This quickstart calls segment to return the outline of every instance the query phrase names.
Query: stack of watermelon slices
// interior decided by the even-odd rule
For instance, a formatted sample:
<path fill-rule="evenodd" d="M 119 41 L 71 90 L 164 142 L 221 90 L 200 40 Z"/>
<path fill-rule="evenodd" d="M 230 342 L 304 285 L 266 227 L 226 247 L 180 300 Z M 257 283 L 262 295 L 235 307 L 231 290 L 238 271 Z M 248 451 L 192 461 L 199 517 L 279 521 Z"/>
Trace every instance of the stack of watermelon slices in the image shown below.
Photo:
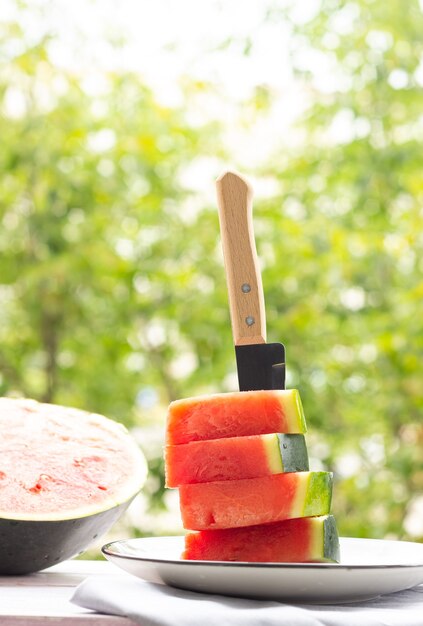
<path fill-rule="evenodd" d="M 165 456 L 166 487 L 179 487 L 181 515 L 184 528 L 190 531 L 186 536 L 183 558 L 197 560 L 265 562 L 319 562 L 339 560 L 339 541 L 334 517 L 329 515 L 332 491 L 332 476 L 329 472 L 309 471 L 307 451 L 304 436 L 306 424 L 298 390 L 263 390 L 210 395 L 180 400 L 170 403 L 167 420 Z"/>

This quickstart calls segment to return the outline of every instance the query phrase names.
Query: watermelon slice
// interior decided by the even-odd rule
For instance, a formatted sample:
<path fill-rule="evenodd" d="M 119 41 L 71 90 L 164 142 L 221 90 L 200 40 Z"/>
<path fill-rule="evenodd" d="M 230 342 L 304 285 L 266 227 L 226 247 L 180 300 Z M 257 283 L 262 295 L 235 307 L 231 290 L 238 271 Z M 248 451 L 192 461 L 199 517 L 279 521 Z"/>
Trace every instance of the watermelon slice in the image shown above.
<path fill-rule="evenodd" d="M 267 434 L 262 435 L 238 437 L 191 442 L 187 444 L 165 446 L 166 487 L 176 487 L 183 484 L 251 478 L 285 472 L 308 471 L 308 456 L 304 436 L 299 434 Z"/>
<path fill-rule="evenodd" d="M 198 530 L 232 528 L 262 524 L 293 518 L 325 515 L 329 513 L 332 493 L 332 474 L 328 472 L 297 472 L 276 474 L 269 476 L 248 479 L 181 485 L 179 489 L 181 514 L 184 528 L 192 530 Z"/>
<path fill-rule="evenodd" d="M 306 433 L 306 427 L 303 409 L 298 391 L 294 390 L 268 390 L 227 393 L 196 397 L 178 400 L 171 403 L 168 411 L 166 433 L 168 446 L 188 443 L 194 441 L 272 433 Z"/>
<path fill-rule="evenodd" d="M 261 525 L 238 528 L 218 530 L 207 530 L 188 533 L 185 538 L 185 549 L 182 558 L 192 560 L 227 561 L 262 562 L 339 562 L 339 540 L 335 520 L 332 515 L 293 519 Z"/>
<path fill-rule="evenodd" d="M 109 528 L 125 510 L 142 486 L 146 476 L 146 464 L 143 454 L 123 426 L 104 417 L 73 409 L 23 400 L 0 398 L 0 574 L 19 574 L 42 569 L 76 554 L 87 547 L 90 542 Z"/>

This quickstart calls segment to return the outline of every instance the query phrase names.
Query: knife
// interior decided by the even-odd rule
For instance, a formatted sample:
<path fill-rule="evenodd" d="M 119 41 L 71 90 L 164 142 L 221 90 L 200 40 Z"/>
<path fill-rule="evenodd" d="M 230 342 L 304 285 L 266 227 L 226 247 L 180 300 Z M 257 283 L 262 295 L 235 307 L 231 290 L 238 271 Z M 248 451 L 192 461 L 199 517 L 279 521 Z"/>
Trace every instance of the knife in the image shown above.
<path fill-rule="evenodd" d="M 227 171 L 220 176 L 216 182 L 220 226 L 224 259 L 229 298 L 229 304 L 240 391 L 285 388 L 285 349 L 281 343 L 266 343 L 266 321 L 263 289 L 254 236 L 252 213 L 252 186 L 237 172 Z"/>

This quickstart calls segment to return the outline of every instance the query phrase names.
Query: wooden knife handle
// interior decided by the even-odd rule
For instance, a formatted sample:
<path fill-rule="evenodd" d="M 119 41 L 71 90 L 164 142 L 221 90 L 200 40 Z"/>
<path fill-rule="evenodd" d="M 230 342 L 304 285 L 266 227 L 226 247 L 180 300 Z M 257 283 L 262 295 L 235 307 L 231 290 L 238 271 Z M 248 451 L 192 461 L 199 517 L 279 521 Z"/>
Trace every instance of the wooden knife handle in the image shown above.
<path fill-rule="evenodd" d="M 236 173 L 228 171 L 221 175 L 216 182 L 221 234 L 228 289 L 233 335 L 235 345 L 256 344 L 266 343 L 266 327 L 264 299 L 261 275 L 259 268 L 253 229 L 252 214 L 252 189 L 245 179 Z"/>

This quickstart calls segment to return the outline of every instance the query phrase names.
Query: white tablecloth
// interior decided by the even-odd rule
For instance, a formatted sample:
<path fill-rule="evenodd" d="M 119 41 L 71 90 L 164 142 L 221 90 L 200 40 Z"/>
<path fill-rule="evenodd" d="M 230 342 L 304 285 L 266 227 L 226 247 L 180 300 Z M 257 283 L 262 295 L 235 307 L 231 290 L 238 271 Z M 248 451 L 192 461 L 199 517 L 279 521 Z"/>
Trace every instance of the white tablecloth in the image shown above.
<path fill-rule="evenodd" d="M 89 577 L 78 586 L 71 601 L 81 606 L 103 613 L 125 616 L 145 626 L 412 626 L 423 626 L 423 584 L 410 590 L 384 596 L 366 602 L 340 605 L 293 605 L 270 601 L 251 600 L 185 591 L 158 584 L 148 583 L 135 578 L 118 576 Z"/>

